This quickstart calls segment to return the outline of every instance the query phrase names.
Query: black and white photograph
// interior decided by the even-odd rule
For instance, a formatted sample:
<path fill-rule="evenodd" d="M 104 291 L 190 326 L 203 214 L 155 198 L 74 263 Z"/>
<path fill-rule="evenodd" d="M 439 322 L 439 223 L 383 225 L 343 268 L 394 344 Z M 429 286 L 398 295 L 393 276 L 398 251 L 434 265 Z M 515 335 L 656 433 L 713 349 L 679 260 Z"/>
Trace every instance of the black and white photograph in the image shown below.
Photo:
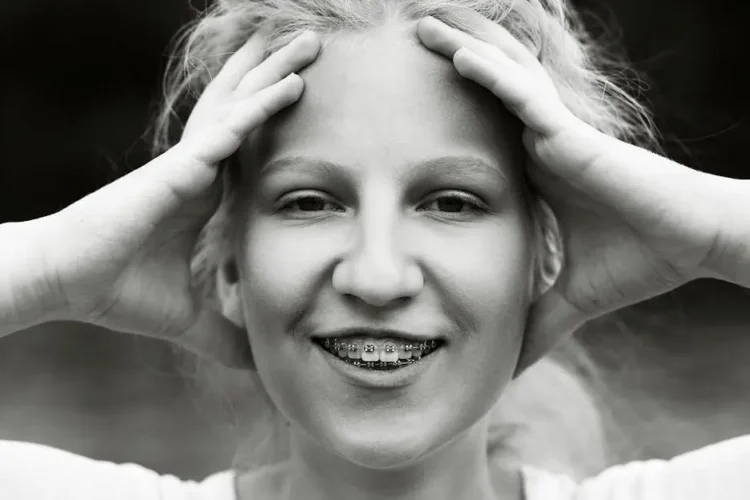
<path fill-rule="evenodd" d="M 0 15 L 0 500 L 750 500 L 750 106 L 749 3 L 735 0 L 2 0 Z"/>

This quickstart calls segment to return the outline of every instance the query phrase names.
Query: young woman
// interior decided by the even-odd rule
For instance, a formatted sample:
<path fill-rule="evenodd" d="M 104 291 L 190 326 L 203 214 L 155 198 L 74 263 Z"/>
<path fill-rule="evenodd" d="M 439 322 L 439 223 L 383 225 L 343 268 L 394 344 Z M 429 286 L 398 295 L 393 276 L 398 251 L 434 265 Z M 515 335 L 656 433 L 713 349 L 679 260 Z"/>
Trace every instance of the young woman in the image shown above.
<path fill-rule="evenodd" d="M 592 66 L 593 53 L 574 28 L 562 2 L 334 0 L 222 1 L 192 32 L 184 53 L 192 71 L 172 81 L 161 137 L 169 138 L 169 122 L 183 96 L 202 90 L 179 142 L 155 160 L 56 214 L 37 220 L 1 226 L 0 334 L 56 318 L 84 321 L 118 330 L 168 339 L 228 364 L 252 369 L 283 427 L 288 449 L 280 460 L 252 471 L 226 471 L 198 484 L 161 476 L 136 466 L 99 463 L 29 443 L 0 443 L 0 492 L 4 498 L 319 499 L 558 499 L 747 498 L 750 438 L 738 438 L 672 460 L 622 465 L 580 483 L 536 468 L 488 458 L 491 410 L 512 380 L 583 323 L 602 314 L 671 290 L 697 277 L 713 277 L 750 287 L 750 225 L 746 221 L 748 182 L 705 175 L 620 140 L 650 135 L 638 107 Z"/>

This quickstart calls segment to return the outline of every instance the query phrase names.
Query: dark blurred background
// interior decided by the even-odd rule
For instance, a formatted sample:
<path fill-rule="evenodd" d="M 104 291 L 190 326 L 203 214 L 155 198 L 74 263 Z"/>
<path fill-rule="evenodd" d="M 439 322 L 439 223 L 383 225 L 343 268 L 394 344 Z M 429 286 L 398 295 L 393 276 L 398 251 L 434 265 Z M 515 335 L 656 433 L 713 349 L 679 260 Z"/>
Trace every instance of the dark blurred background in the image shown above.
<path fill-rule="evenodd" d="M 6 0 L 0 4 L 0 55 L 3 69 L 0 81 L 0 222 L 24 220 L 52 213 L 148 160 L 144 137 L 158 97 L 168 44 L 179 28 L 206 7 L 206 2 L 179 0 Z M 0 350 L 0 438 L 39 441 L 97 458 L 118 461 L 134 461 L 162 472 L 197 478 L 229 466 L 237 436 L 217 401 L 196 397 L 189 377 L 182 376 L 179 357 L 165 344 L 76 324 L 51 324 L 3 339 Z M 706 279 L 592 325 L 581 334 L 593 355 L 602 363 L 616 414 L 626 422 L 633 444 L 632 458 L 668 456 L 750 430 L 750 292 Z M 651 104 L 669 156 L 696 169 L 739 178 L 750 177 L 744 148 L 750 137 L 748 122 L 747 30 L 748 4 L 738 0 L 588 0 L 575 2 L 589 12 L 584 18 L 594 34 L 616 41 L 649 83 L 642 95 Z"/>

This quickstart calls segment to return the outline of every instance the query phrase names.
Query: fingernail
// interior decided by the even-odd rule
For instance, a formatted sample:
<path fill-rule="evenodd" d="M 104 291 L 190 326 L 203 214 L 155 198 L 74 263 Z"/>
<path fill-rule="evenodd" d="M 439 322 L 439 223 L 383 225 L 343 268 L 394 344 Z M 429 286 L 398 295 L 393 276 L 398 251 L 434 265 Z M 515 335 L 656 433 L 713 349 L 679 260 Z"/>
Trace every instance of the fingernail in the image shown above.
<path fill-rule="evenodd" d="M 307 41 L 316 38 L 316 34 L 312 31 L 308 30 L 305 30 L 298 34 L 294 41 L 301 42 Z"/>
<path fill-rule="evenodd" d="M 432 16 L 427 16 L 423 19 L 427 20 L 427 22 L 432 23 L 436 25 L 443 26 L 447 26 L 445 23 L 436 18 Z"/>
<path fill-rule="evenodd" d="M 467 57 L 475 61 L 480 59 L 476 52 L 473 51 L 465 46 L 461 46 L 456 51 L 454 55 L 460 53 L 460 57 Z"/>

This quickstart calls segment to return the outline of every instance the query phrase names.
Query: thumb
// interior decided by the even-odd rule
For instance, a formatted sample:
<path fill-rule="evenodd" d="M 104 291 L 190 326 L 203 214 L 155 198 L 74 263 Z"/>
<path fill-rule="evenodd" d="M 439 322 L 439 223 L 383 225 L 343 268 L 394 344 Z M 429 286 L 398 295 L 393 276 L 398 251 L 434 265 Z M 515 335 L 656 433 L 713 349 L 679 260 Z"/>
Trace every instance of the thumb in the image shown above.
<path fill-rule="evenodd" d="M 197 321 L 176 340 L 178 344 L 196 354 L 208 359 L 216 361 L 230 368 L 250 370 L 254 370 L 255 366 L 246 331 L 233 323 L 217 311 L 204 307 L 199 316 Z"/>
<path fill-rule="evenodd" d="M 532 365 L 591 318 L 570 303 L 556 288 L 552 287 L 538 298 L 532 305 L 529 311 L 524 334 L 522 348 L 514 377 L 520 375 L 524 370 Z"/>

